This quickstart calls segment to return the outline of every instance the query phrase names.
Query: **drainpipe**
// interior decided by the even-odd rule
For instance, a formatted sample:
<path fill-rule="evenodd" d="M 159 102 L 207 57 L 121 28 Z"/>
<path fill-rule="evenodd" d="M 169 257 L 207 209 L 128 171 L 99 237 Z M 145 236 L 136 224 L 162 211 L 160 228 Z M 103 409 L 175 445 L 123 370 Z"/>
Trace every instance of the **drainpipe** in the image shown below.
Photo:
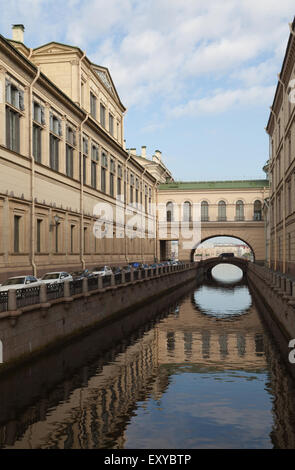
<path fill-rule="evenodd" d="M 284 94 L 283 95 L 283 131 L 283 202 L 283 257 L 283 269 L 282 269 L 285 274 L 286 270 L 286 180 L 285 176 L 286 174 L 285 172 L 286 168 L 286 153 L 285 149 L 286 147 L 285 143 L 286 139 L 286 117 L 285 119 L 286 111 L 285 106 L 284 99 L 286 95 L 286 87 L 280 77 L 280 74 L 278 74 L 278 80 L 283 87 Z"/>
<path fill-rule="evenodd" d="M 33 153 L 33 147 L 32 143 L 33 129 L 32 109 L 33 107 L 32 103 L 33 99 L 33 87 L 40 75 L 40 68 L 38 65 L 36 75 L 29 87 L 29 154 L 31 161 L 31 197 L 32 201 L 31 212 L 31 263 L 34 277 L 35 275 L 35 278 L 37 274 L 37 270 L 35 262 L 35 161 Z"/>
<path fill-rule="evenodd" d="M 274 194 L 274 198 L 273 202 L 274 206 L 274 221 L 273 219 L 274 227 L 274 270 L 278 269 L 277 268 L 277 221 L 276 223 L 277 217 L 277 202 L 276 198 L 277 192 L 277 178 L 276 163 L 277 155 L 276 157 L 277 147 L 277 132 L 275 132 L 274 135 L 274 155 L 272 155 L 273 165 L 273 187 L 275 188 L 273 194 Z M 277 117 L 275 113 L 272 108 L 270 106 L 270 110 L 274 117 L 275 121 L 275 128 L 277 131 Z M 271 221 L 271 216 L 270 219 Z"/>
<path fill-rule="evenodd" d="M 147 170 L 144 167 L 144 170 L 141 176 L 142 194 L 144 193 L 144 185 L 143 178 Z M 141 212 L 141 228 L 143 228 L 143 209 L 144 205 L 142 203 Z M 142 247 L 143 243 L 142 242 L 142 237 L 141 239 L 141 258 L 142 262 L 144 261 L 143 256 L 143 252 Z M 145 229 L 144 231 L 144 238 L 145 236 Z"/>
<path fill-rule="evenodd" d="M 81 122 L 80 127 L 80 173 L 81 177 L 80 186 L 80 213 L 81 217 L 80 226 L 80 260 L 82 267 L 83 270 L 85 270 L 84 247 L 84 209 L 83 205 L 84 193 L 84 179 L 83 156 L 83 126 L 86 121 L 87 121 L 89 114 L 90 113 L 87 113 L 85 119 Z"/>
<path fill-rule="evenodd" d="M 125 186 L 125 174 L 126 176 L 126 198 L 124 198 L 124 202 L 125 212 L 124 216 L 125 234 L 125 259 L 128 264 L 127 246 L 126 226 L 126 221 L 125 216 L 126 218 L 127 199 L 127 164 L 131 157 L 131 154 L 129 150 L 128 152 L 128 157 L 126 161 L 125 160 L 124 171 L 124 178 L 123 183 Z"/>

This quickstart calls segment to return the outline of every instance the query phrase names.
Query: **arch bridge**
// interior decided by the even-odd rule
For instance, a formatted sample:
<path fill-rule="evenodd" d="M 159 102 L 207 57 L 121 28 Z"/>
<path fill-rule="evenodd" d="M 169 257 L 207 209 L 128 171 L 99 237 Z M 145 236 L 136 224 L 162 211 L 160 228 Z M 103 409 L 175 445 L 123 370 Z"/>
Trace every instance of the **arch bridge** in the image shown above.
<path fill-rule="evenodd" d="M 233 237 L 245 242 L 251 249 L 256 262 L 265 262 L 267 245 L 264 216 L 264 203 L 269 193 L 269 180 L 238 181 L 188 182 L 173 182 L 160 185 L 158 194 L 159 210 L 159 245 L 158 250 L 161 259 L 169 258 L 169 247 L 172 241 L 178 241 L 178 258 L 184 260 L 192 260 L 194 252 L 203 241 L 216 237 Z M 187 237 L 181 229 L 186 223 L 189 230 L 193 230 L 196 210 L 199 210 L 200 230 L 200 235 L 197 242 L 188 248 L 186 242 Z M 161 230 L 162 224 L 167 232 Z"/>
<path fill-rule="evenodd" d="M 237 257 L 226 257 L 218 256 L 220 257 L 215 257 L 200 261 L 199 263 L 199 267 L 203 269 L 204 273 L 204 275 L 205 273 L 210 280 L 211 276 L 211 272 L 214 267 L 220 264 L 229 264 L 234 265 L 241 269 L 243 272 L 244 277 L 247 273 L 249 261 L 245 259 Z"/>

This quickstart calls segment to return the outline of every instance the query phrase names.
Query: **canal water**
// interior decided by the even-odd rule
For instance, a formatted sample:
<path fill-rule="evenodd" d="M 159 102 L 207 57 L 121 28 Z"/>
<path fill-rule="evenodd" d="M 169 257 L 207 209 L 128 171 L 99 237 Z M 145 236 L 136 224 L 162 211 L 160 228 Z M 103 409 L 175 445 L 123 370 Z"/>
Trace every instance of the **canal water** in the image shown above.
<path fill-rule="evenodd" d="M 201 285 L 195 283 L 181 288 L 178 292 L 102 329 L 94 331 L 59 350 L 39 359 L 0 379 L 0 447 L 4 449 L 51 448 L 158 449 L 194 449 L 209 448 L 246 449 L 295 448 L 295 403 L 294 383 L 278 350 L 276 344 L 265 327 L 254 304 L 247 285 L 237 267 L 229 265 L 220 265 L 214 269 L 212 278 Z"/>

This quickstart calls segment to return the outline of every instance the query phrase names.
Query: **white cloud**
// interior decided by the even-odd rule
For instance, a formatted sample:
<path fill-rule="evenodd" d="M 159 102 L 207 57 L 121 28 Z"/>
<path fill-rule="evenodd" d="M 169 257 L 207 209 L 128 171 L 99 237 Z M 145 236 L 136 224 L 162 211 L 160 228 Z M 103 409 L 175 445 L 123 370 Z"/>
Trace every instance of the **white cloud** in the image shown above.
<path fill-rule="evenodd" d="M 169 115 L 177 118 L 185 116 L 195 116 L 205 114 L 219 114 L 227 111 L 233 107 L 244 107 L 266 105 L 270 102 L 274 92 L 274 87 L 272 86 L 265 87 L 259 86 L 252 86 L 254 87 L 232 90 L 222 90 L 216 91 L 213 95 L 198 99 L 193 99 L 184 104 L 175 107 L 169 111 Z"/>

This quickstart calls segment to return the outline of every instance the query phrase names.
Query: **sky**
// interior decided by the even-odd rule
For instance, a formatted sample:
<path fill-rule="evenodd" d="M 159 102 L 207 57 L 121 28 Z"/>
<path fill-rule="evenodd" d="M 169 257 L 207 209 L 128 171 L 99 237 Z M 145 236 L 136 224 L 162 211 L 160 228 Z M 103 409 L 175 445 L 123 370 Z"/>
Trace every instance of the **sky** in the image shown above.
<path fill-rule="evenodd" d="M 157 150 L 161 150 L 164 163 L 171 171 L 176 181 L 196 181 L 264 178 L 263 166 L 268 158 L 268 137 L 265 131 L 273 98 L 289 35 L 288 23 L 292 22 L 295 14 L 294 0 L 145 0 L 65 0 L 61 2 L 50 0 L 1 0 L 0 33 L 7 38 L 12 38 L 11 24 L 25 24 L 25 45 L 35 47 L 53 41 L 79 46 L 93 62 L 108 68 L 120 97 L 127 110 L 125 120 L 126 148 L 136 148 L 139 154 L 142 145 L 146 145 L 149 158 Z"/>

